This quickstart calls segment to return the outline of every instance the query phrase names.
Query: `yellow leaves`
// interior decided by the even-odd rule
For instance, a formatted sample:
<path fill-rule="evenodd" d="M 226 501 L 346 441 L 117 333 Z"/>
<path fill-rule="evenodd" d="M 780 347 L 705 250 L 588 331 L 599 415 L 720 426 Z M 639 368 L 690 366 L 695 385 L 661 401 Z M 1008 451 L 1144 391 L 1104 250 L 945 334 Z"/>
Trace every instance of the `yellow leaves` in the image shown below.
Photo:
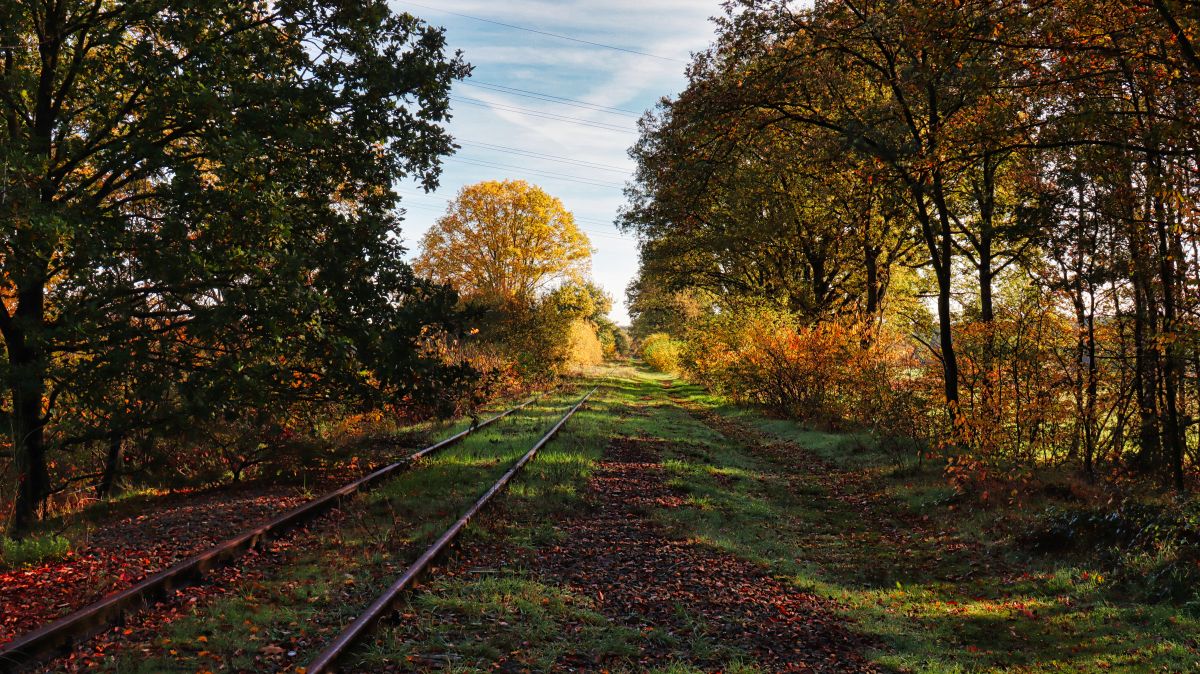
<path fill-rule="evenodd" d="M 440 282 L 449 283 L 466 297 L 489 296 L 511 301 L 529 302 L 554 282 L 581 279 L 590 267 L 591 242 L 576 226 L 572 215 L 561 202 L 536 186 L 520 180 L 482 182 L 463 188 L 446 213 L 422 239 L 422 251 L 414 266 L 417 272 Z"/>

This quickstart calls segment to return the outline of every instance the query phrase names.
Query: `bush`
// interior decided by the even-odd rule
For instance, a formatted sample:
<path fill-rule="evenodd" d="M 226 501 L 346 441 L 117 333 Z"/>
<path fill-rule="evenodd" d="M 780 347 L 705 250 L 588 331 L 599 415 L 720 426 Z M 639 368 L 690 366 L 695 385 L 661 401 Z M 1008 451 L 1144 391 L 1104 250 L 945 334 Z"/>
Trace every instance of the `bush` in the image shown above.
<path fill-rule="evenodd" d="M 904 439 L 921 436 L 925 383 L 913 346 L 902 337 L 869 324 L 847 321 L 831 321 L 805 324 L 786 312 L 763 309 L 754 309 L 717 315 L 689 334 L 683 364 L 698 382 L 744 403 L 762 405 L 779 414 L 827 426 L 848 426 L 870 429 L 881 439 L 895 445 L 909 445 Z"/>
<path fill-rule="evenodd" d="M 628 357 L 630 351 L 630 340 L 625 331 L 610 320 L 605 317 L 594 319 L 599 339 L 603 348 L 604 356 L 611 359 Z"/>
<path fill-rule="evenodd" d="M 64 558 L 69 551 L 70 547 L 69 542 L 66 538 L 56 535 L 50 535 L 41 537 L 31 537 L 19 540 L 0 538 L 0 567 L 9 568 L 14 568 L 41 563 L 45 561 Z"/>
<path fill-rule="evenodd" d="M 577 372 L 603 363 L 605 356 L 604 350 L 594 327 L 588 322 L 580 318 L 572 322 L 569 329 L 567 355 L 565 366 L 565 370 Z"/>
<path fill-rule="evenodd" d="M 1200 514 L 1195 503 L 1186 506 L 1128 501 L 1114 507 L 1092 508 L 1047 509 L 1022 536 L 1024 543 L 1035 552 L 1050 554 L 1066 552 L 1081 553 L 1110 572 L 1115 583 L 1149 600 L 1185 602 L 1197 599 L 1197 588 L 1200 584 Z"/>
<path fill-rule="evenodd" d="M 1082 355 L 1078 353 L 1079 330 L 1070 317 L 1062 315 L 1054 306 L 1055 298 L 1035 295 L 996 305 L 996 318 L 989 323 L 965 321 L 954 326 L 960 378 L 960 419 L 955 440 L 981 462 L 994 468 L 1059 461 L 1078 451 L 1084 431 L 1085 375 Z M 1124 392 L 1098 385 L 1096 403 L 1099 410 L 1112 408 Z M 1116 359 L 1102 358 L 1098 364 L 1099 376 L 1119 378 L 1111 369 L 1118 366 Z M 1103 433 L 1098 420 L 1093 422 L 1092 435 Z M 1101 333 L 1113 327 L 1100 325 Z"/>
<path fill-rule="evenodd" d="M 664 333 L 655 333 L 642 340 L 641 353 L 644 360 L 654 369 L 666 373 L 679 373 L 680 369 L 681 344 Z"/>

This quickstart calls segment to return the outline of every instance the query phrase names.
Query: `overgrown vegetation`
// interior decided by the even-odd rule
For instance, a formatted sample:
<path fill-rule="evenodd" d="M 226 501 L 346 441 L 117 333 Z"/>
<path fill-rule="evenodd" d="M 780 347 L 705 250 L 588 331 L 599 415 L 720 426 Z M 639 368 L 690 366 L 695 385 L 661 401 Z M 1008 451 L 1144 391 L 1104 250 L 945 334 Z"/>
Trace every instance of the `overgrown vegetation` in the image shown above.
<path fill-rule="evenodd" d="M 1031 535 L 1045 520 L 1040 514 L 1078 507 L 1072 492 L 1022 492 L 1023 509 L 983 505 L 955 497 L 935 464 L 919 470 L 909 461 L 899 470 L 892 455 L 860 435 L 819 431 L 730 404 L 700 388 L 659 375 L 625 370 L 616 372 L 587 416 L 564 431 L 563 442 L 583 453 L 577 460 L 539 459 L 504 502 L 503 515 L 483 518 L 461 563 L 466 572 L 441 577 L 401 607 L 406 618 L 356 654 L 351 662 L 366 669 L 398 666 L 409 671 L 441 671 L 449 663 L 463 672 L 488 671 L 506 662 L 543 670 L 580 664 L 615 672 L 647 671 L 636 660 L 638 653 L 664 653 L 655 661 L 660 672 L 709 671 L 714 651 L 730 653 L 723 671 L 768 671 L 739 651 L 746 643 L 694 638 L 660 629 L 637 634 L 620 623 L 629 616 L 605 615 L 601 597 L 578 594 L 543 570 L 538 560 L 568 542 L 563 524 L 570 515 L 588 516 L 576 493 L 605 443 L 622 436 L 659 448 L 666 479 L 681 499 L 646 512 L 674 538 L 750 560 L 805 591 L 836 600 L 843 621 L 877 641 L 868 657 L 889 672 L 1188 672 L 1200 663 L 1194 640 L 1197 618 L 1185 604 L 1163 604 L 1147 582 L 1134 586 L 1135 574 L 1121 575 L 1083 546 L 1050 554 L 1033 549 Z M 479 551 L 499 550 L 503 565 Z M 699 634 L 714 627 L 700 622 Z"/>
<path fill-rule="evenodd" d="M 67 555 L 70 549 L 70 542 L 64 537 L 54 534 L 14 540 L 0 537 L 0 568 L 18 568 L 22 566 L 42 563 L 49 560 L 59 559 Z"/>
<path fill-rule="evenodd" d="M 641 236 L 641 276 L 628 290 L 636 335 L 665 331 L 684 343 L 679 369 L 713 389 L 824 428 L 864 428 L 908 456 L 937 455 L 956 488 L 982 498 L 1011 481 L 1068 467 L 1130 496 L 1151 485 L 1184 492 L 1195 479 L 1200 441 L 1200 319 L 1197 200 L 1195 152 L 1200 126 L 1184 109 L 1197 99 L 1200 68 L 1189 42 L 1200 17 L 1179 3 L 939 3 L 833 0 L 808 4 L 749 1 L 729 3 L 713 48 L 694 57 L 688 87 L 645 120 L 633 155 L 639 166 L 622 222 Z"/>
<path fill-rule="evenodd" d="M 1048 490 L 1032 485 L 982 503 L 957 497 L 945 482 L 939 465 L 897 467 L 892 454 L 858 435 L 818 431 L 728 403 L 696 386 L 676 384 L 666 392 L 692 414 L 659 407 L 660 435 L 673 438 L 678 448 L 666 465 L 689 496 L 689 507 L 664 509 L 657 515 L 678 533 L 766 565 L 805 589 L 836 599 L 857 628 L 880 639 L 870 658 L 892 672 L 1105 672 L 1190 671 L 1200 665 L 1193 633 L 1200 626 L 1189 599 L 1163 602 L 1164 593 L 1181 586 L 1165 571 L 1155 578 L 1146 571 L 1167 568 L 1175 554 L 1165 542 L 1185 530 L 1160 526 L 1177 511 L 1172 505 L 1136 506 L 1123 516 L 1124 525 L 1104 515 L 1087 515 L 1116 526 L 1100 525 L 1107 533 L 1085 533 L 1087 525 L 1058 545 L 1063 528 L 1050 532 L 1045 525 L 1075 527 L 1055 514 L 1079 509 L 1079 497 L 1068 490 Z M 1055 552 L 1037 548 L 1036 540 L 1054 547 Z M 1140 539 L 1131 547 L 1121 536 Z M 1112 557 L 1095 554 L 1106 548 Z"/>
<path fill-rule="evenodd" d="M 519 395 L 628 351 L 629 339 L 607 316 L 612 301 L 586 277 L 591 247 L 559 200 L 521 181 L 489 182 L 464 190 L 455 207 L 427 236 L 415 270 L 403 258 L 399 183 L 409 179 L 433 190 L 453 143 L 446 129 L 450 85 L 470 74 L 470 65 L 446 46 L 444 31 L 382 2 L 220 6 L 201 3 L 184 13 L 161 1 L 112 12 L 105 4 L 70 2 L 47 9 L 36 3 L 8 3 L 0 13 L 0 212 L 0 326 L 5 348 L 0 416 L 11 435 L 0 447 L 0 509 L 12 537 L 28 536 L 43 514 L 71 511 L 129 488 L 207 485 L 261 478 L 289 480 L 330 462 L 332 425 L 356 421 L 387 425 L 470 414 L 489 400 Z M 498 199 L 522 206 L 526 219 L 503 223 L 515 244 L 499 259 L 475 255 L 479 211 Z"/>
<path fill-rule="evenodd" d="M 654 333 L 642 339 L 640 348 L 642 357 L 651 367 L 660 372 L 667 373 L 678 373 L 680 368 L 680 346 L 679 342 L 666 333 Z"/>
<path fill-rule="evenodd" d="M 206 668 L 219 661 L 229 667 L 259 671 L 286 671 L 304 664 L 368 602 L 394 580 L 396 575 L 547 430 L 581 393 L 572 386 L 420 462 L 417 466 L 369 493 L 358 496 L 333 520 L 321 523 L 302 545 L 288 546 L 278 553 L 287 557 L 284 564 L 253 568 L 232 582 L 229 590 L 188 605 L 183 615 L 163 631 L 151 626 L 136 638 L 144 640 L 145 651 L 129 650 L 110 657 L 98 652 L 85 668 L 89 671 L 156 672 Z M 579 453 L 589 451 L 575 443 L 555 441 L 530 468 L 530 474 L 541 473 L 548 492 L 553 484 L 565 486 L 586 464 Z"/>
<path fill-rule="evenodd" d="M 457 344 L 462 354 L 495 381 L 506 382 L 537 381 L 563 373 L 577 372 L 609 358 L 628 355 L 629 337 L 606 316 L 612 310 L 612 299 L 587 278 L 591 261 L 591 244 L 561 201 L 534 185 L 518 180 L 484 182 L 464 187 L 434 228 L 425 235 L 416 269 L 438 281 L 451 284 L 462 298 L 473 328 L 471 336 Z"/>
<path fill-rule="evenodd" d="M 175 2 L 153 1 L 132 4 L 5 2 L 0 12 L 0 260 L 0 330 L 4 343 L 0 415 L 9 434 L 0 500 L 13 535 L 28 535 L 49 497 L 90 487 L 106 497 L 129 475 L 166 463 L 179 472 L 232 457 L 235 473 L 259 444 L 306 434 L 316 421 L 373 409 L 404 415 L 451 409 L 462 400 L 471 369 L 430 352 L 430 341 L 462 330 L 453 290 L 416 277 L 403 259 L 395 185 L 410 178 L 432 189 L 452 142 L 445 129 L 450 84 L 468 75 L 470 66 L 446 48 L 443 31 L 379 1 L 347 7 L 340 3 L 197 3 L 180 12 Z M 195 432 L 218 426 L 222 437 L 202 438 Z M 420 98 L 420 110 L 404 102 Z"/>

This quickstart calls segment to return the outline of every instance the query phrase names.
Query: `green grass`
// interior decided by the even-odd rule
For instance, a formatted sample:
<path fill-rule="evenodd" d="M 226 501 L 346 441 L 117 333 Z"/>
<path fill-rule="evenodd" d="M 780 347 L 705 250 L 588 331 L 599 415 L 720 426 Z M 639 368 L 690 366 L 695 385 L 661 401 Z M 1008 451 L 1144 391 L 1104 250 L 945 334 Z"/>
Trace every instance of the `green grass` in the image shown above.
<path fill-rule="evenodd" d="M 414 597 L 405 610 L 406 624 L 403 634 L 390 629 L 350 661 L 356 670 L 368 671 L 372 666 L 398 662 L 435 663 L 442 661 L 459 665 L 461 671 L 486 670 L 486 664 L 510 656 L 536 671 L 551 671 L 561 655 L 582 650 L 603 661 L 633 656 L 639 635 L 632 630 L 612 626 L 606 618 L 594 610 L 591 600 L 537 581 L 518 571 L 489 571 L 469 578 L 440 579 Z"/>
<path fill-rule="evenodd" d="M 863 438 L 807 430 L 798 425 L 731 406 L 695 387 L 677 384 L 670 392 L 683 404 L 700 414 L 715 414 L 744 428 L 760 442 L 697 443 L 709 450 L 700 457 L 694 448 L 667 465 L 693 496 L 717 507 L 692 506 L 659 513 L 683 535 L 690 535 L 736 555 L 765 564 L 800 587 L 839 601 L 844 615 L 882 643 L 870 656 L 881 666 L 900 672 L 1200 672 L 1196 619 L 1176 606 L 1142 603 L 1105 585 L 1102 573 L 1082 560 L 1028 555 L 1011 540 L 1014 515 L 1007 507 L 964 509 L 949 502 L 950 491 L 936 468 L 896 467 L 895 457 L 874 451 Z M 791 456 L 780 447 L 801 448 L 851 475 L 865 475 L 872 504 L 869 511 L 833 492 L 840 484 L 819 474 L 800 451 Z M 765 452 L 754 449 L 762 441 L 787 443 Z M 746 479 L 717 480 L 730 472 Z M 1037 512 L 1043 504 L 1034 501 L 1027 512 Z"/>
<path fill-rule="evenodd" d="M 343 508 L 339 526 L 326 523 L 304 548 L 288 553 L 288 565 L 235 585 L 232 593 L 199 603 L 171 626 L 168 634 L 156 636 L 145 654 L 127 654 L 101 660 L 94 668 L 100 671 L 145 672 L 214 670 L 219 666 L 257 671 L 301 666 L 402 571 L 404 567 L 545 432 L 579 394 L 574 390 L 550 396 L 434 455 Z M 552 462 L 540 468 L 546 471 L 561 470 Z"/>
<path fill-rule="evenodd" d="M 70 542 L 64 537 L 53 534 L 39 536 L 33 536 L 18 540 L 0 537 L 0 568 L 6 568 L 13 569 L 63 558 L 70 552 Z"/>
<path fill-rule="evenodd" d="M 700 636 L 680 637 L 659 629 L 640 633 L 597 613 L 593 597 L 580 596 L 519 566 L 494 569 L 475 569 L 465 575 L 438 578 L 401 606 L 401 623 L 384 629 L 373 641 L 347 658 L 346 665 L 355 672 L 394 667 L 413 671 L 488 672 L 500 658 L 528 671 L 557 671 L 564 657 L 587 658 L 586 671 L 641 672 L 636 655 L 649 644 L 671 649 L 679 662 L 665 662 L 653 672 L 696 672 L 682 662 L 715 659 L 727 662 L 722 671 L 743 674 L 760 671 L 743 663 L 737 645 L 714 644 Z M 662 416 L 675 408 L 659 394 L 659 382 L 627 367 L 608 371 L 597 394 L 525 470 L 503 499 L 501 509 L 468 534 L 535 556 L 541 547 L 568 543 L 553 522 L 579 510 L 585 485 L 610 440 L 616 436 L 653 437 L 660 431 L 683 430 L 690 426 L 686 414 L 676 416 L 664 426 Z M 698 625 L 692 632 L 702 634 L 706 629 Z M 717 440 L 717 434 L 707 432 L 708 439 Z"/>
<path fill-rule="evenodd" d="M 316 497 L 319 490 L 314 487 L 315 476 L 332 465 L 345 464 L 356 457 L 364 466 L 384 465 L 407 456 L 414 451 L 467 428 L 471 422 L 467 417 L 449 420 L 433 419 L 401 424 L 385 419 L 346 428 L 326 422 L 319 424 L 315 443 L 321 447 L 320 461 L 290 475 L 273 475 L 244 481 L 243 485 L 266 482 L 292 485 L 301 496 Z M 176 495 L 177 488 L 188 487 L 200 493 L 236 486 L 230 482 L 230 475 L 225 475 L 221 481 L 208 484 L 186 484 L 174 478 L 161 484 L 128 486 L 108 498 L 91 502 L 79 510 L 55 514 L 38 524 L 38 531 L 58 532 L 76 548 L 85 546 L 93 529 L 100 525 L 143 514 Z M 477 414 L 480 419 L 485 419 L 524 400 L 496 401 Z"/>
<path fill-rule="evenodd" d="M 667 479 L 686 496 L 684 505 L 650 511 L 667 532 L 759 564 L 796 587 L 832 599 L 848 626 L 879 644 L 866 655 L 887 671 L 948 673 L 1151 672 L 1200 671 L 1200 622 L 1185 608 L 1141 602 L 1116 587 L 1088 559 L 1033 556 L 1012 542 L 1014 522 L 1034 515 L 1009 506 L 966 508 L 952 499 L 936 465 L 919 469 L 875 450 L 861 437 L 818 432 L 738 407 L 665 375 L 622 368 L 609 371 L 600 392 L 561 432 L 466 536 L 513 550 L 513 559 L 532 559 L 547 546 L 569 544 L 554 523 L 583 511 L 587 480 L 613 437 L 637 438 L 662 449 Z M 439 455 L 348 507 L 340 533 L 329 532 L 314 549 L 295 551 L 287 569 L 238 586 L 233 594 L 202 603 L 156 641 L 148 654 L 105 661 L 105 669 L 129 672 L 267 669 L 302 665 L 479 492 L 525 450 L 574 398 L 557 396 Z M 759 672 L 738 644 L 708 640 L 703 624 L 676 636 L 663 630 L 633 631 L 601 613 L 593 598 L 580 596 L 518 563 L 452 575 L 437 573 L 398 608 L 403 619 L 382 629 L 344 663 L 351 670 L 484 672 L 502 657 L 531 671 L 552 671 L 567 658 L 592 654 L 590 670 L 690 674 L 719 661 L 726 672 Z M 647 670 L 635 657 L 650 645 L 673 654 Z M 283 647 L 284 655 L 263 656 L 265 646 Z"/>

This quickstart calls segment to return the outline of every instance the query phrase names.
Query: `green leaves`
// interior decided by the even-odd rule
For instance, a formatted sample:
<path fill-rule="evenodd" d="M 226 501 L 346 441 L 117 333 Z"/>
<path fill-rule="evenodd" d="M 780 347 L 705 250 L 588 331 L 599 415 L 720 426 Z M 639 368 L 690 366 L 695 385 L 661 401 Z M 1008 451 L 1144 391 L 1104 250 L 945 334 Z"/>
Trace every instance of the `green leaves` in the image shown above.
<path fill-rule="evenodd" d="M 402 377 L 396 368 L 419 368 L 419 328 L 396 329 L 395 321 L 440 322 L 451 317 L 400 309 L 436 296 L 415 280 L 401 255 L 394 183 L 409 177 L 433 186 L 452 141 L 444 129 L 450 83 L 470 72 L 460 56 L 447 54 L 442 32 L 409 15 L 394 14 L 383 1 L 246 3 L 138 1 L 114 5 L 76 0 L 53 12 L 39 0 L 6 4 L 0 45 L 32 46 L 44 35 L 56 36 L 42 49 L 0 49 L 0 119 L 3 205 L 0 209 L 0 295 L 6 298 L 5 315 L 37 316 L 4 335 L 10 347 L 20 341 L 36 345 L 30 376 L 54 380 L 66 443 L 107 430 L 158 432 L 187 425 L 187 419 L 235 406 L 271 407 L 343 393 L 356 400 Z M 124 389 L 146 404 L 131 412 L 111 394 Z"/>

